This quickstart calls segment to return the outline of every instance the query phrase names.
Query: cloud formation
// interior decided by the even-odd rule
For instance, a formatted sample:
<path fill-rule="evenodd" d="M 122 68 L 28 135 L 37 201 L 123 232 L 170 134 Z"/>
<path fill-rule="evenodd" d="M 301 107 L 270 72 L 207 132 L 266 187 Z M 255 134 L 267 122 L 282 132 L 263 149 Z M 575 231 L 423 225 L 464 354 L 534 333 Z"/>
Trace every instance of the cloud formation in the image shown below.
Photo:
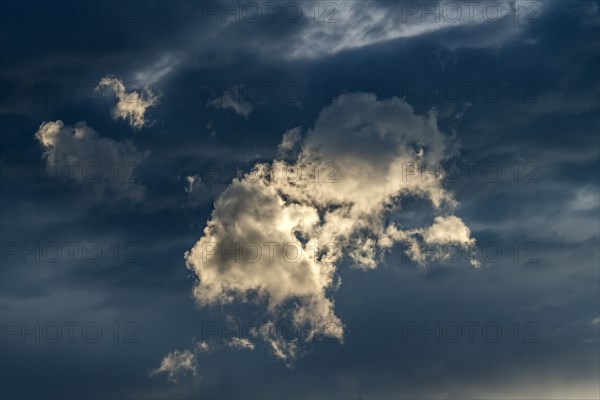
<path fill-rule="evenodd" d="M 424 244 L 450 244 L 464 247 L 474 245 L 469 229 L 452 212 L 457 203 L 450 192 L 444 189 L 441 179 L 424 179 L 423 168 L 438 164 L 453 153 L 452 139 L 439 131 L 435 113 L 420 117 L 403 99 L 395 98 L 380 101 L 371 93 L 343 94 L 322 110 L 312 129 L 307 131 L 297 159 L 291 163 L 280 160 L 258 165 L 242 179 L 236 179 L 215 201 L 214 210 L 201 238 L 186 256 L 187 265 L 199 278 L 193 293 L 199 305 L 228 304 L 237 301 L 253 301 L 265 304 L 271 317 L 290 321 L 301 330 L 303 339 L 309 340 L 320 334 L 343 342 L 344 325 L 334 312 L 334 303 L 329 294 L 336 286 L 336 268 L 344 259 L 357 268 L 375 269 L 385 253 L 397 242 L 409 243 L 408 256 L 423 266 L 428 258 L 420 250 Z M 389 220 L 389 216 L 402 212 L 401 201 L 405 196 L 417 197 L 429 204 L 436 217 L 430 226 L 408 229 Z M 274 355 L 288 363 L 299 351 L 295 341 L 269 339 Z M 281 149 L 288 150 L 291 133 L 287 134 Z M 298 132 L 294 131 L 294 143 L 299 140 Z"/>
<path fill-rule="evenodd" d="M 123 82 L 115 77 L 105 76 L 98 84 L 97 91 L 107 87 L 112 90 L 118 101 L 112 111 L 113 118 L 126 120 L 134 129 L 140 129 L 148 123 L 145 119 L 146 110 L 150 107 L 155 106 L 158 102 L 158 98 L 148 87 L 144 87 L 142 91 L 128 91 Z"/>
<path fill-rule="evenodd" d="M 139 151 L 130 140 L 119 141 L 102 137 L 84 122 L 78 122 L 73 126 L 66 125 L 60 120 L 42 123 L 35 135 L 44 149 L 43 156 L 46 160 L 49 169 L 58 173 L 92 190 L 99 196 L 108 198 L 114 201 L 125 199 L 135 202 L 140 201 L 144 196 L 146 188 L 137 181 L 136 172 L 141 162 L 147 157 L 148 152 Z"/>

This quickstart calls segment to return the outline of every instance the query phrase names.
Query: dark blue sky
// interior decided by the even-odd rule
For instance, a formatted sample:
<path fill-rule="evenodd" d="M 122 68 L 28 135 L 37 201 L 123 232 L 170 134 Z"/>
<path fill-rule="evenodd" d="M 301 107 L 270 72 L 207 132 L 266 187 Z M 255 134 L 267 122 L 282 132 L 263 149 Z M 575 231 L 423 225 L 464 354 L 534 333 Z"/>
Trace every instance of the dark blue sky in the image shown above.
<path fill-rule="evenodd" d="M 599 289 L 600 13 L 597 1 L 529 1 L 507 2 L 385 1 L 259 2 L 129 1 L 51 2 L 0 2 L 1 322 L 0 395 L 9 398 L 598 398 L 600 305 Z M 243 244 L 280 233 L 300 214 L 293 236 L 304 246 L 313 237 L 334 237 L 341 254 L 327 261 L 261 269 L 253 263 L 200 265 L 191 250 L 202 237 Z M 305 160 L 332 161 L 338 186 L 292 181 L 256 184 L 243 176 L 257 164 L 284 160 L 303 169 Z M 437 160 L 447 175 L 432 185 L 403 186 L 393 168 L 408 160 Z M 306 338 L 317 320 L 343 328 L 343 336 L 317 329 L 316 338 Z M 445 259 L 425 245 L 446 244 L 461 257 Z M 409 250 L 417 242 L 431 257 L 420 263 Z M 408 236 L 386 245 L 392 224 Z M 252 329 L 273 322 L 276 336 L 263 336 Z M 440 192 L 456 200 L 435 205 Z M 444 231 L 436 218 L 457 223 Z M 303 273 L 316 265 L 321 274 Z M 284 137 L 293 145 L 285 154 Z"/>

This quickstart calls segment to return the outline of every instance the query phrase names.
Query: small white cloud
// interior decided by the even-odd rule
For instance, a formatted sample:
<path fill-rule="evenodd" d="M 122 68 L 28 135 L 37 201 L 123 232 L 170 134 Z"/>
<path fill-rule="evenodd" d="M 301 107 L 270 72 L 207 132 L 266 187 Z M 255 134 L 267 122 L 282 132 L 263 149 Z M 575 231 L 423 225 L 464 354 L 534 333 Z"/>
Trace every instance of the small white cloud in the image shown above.
<path fill-rule="evenodd" d="M 235 86 L 225 91 L 222 95 L 206 104 L 216 108 L 227 109 L 231 109 L 237 114 L 247 118 L 253 110 L 252 104 L 244 99 L 242 94 L 243 85 Z"/>
<path fill-rule="evenodd" d="M 599 316 L 595 318 L 591 321 L 591 324 L 596 325 L 600 325 L 600 316 Z"/>
<path fill-rule="evenodd" d="M 433 225 L 423 230 L 423 237 L 425 242 L 429 244 L 456 244 L 462 246 L 466 246 L 473 245 L 475 242 L 471 235 L 470 229 L 466 226 L 462 220 L 455 216 L 440 217 L 435 218 Z"/>
<path fill-rule="evenodd" d="M 193 193 L 197 188 L 198 187 L 197 183 L 201 183 L 201 180 L 199 175 L 191 175 L 185 177 L 186 184 L 187 184 L 184 188 L 185 192 L 189 194 Z"/>
<path fill-rule="evenodd" d="M 196 347 L 199 352 L 208 352 L 211 350 L 209 345 L 208 342 L 204 341 L 199 341 L 196 343 Z"/>
<path fill-rule="evenodd" d="M 97 90 L 108 88 L 113 91 L 118 101 L 112 112 L 114 118 L 127 120 L 130 125 L 135 129 L 140 129 L 147 124 L 145 117 L 146 110 L 150 107 L 154 106 L 158 103 L 158 99 L 148 87 L 144 87 L 142 91 L 128 91 L 123 82 L 117 78 L 106 76 L 99 83 Z"/>
<path fill-rule="evenodd" d="M 189 207 L 193 208 L 211 203 L 218 192 L 215 194 L 218 185 L 207 184 L 203 182 L 201 177 L 197 174 L 193 175 L 189 175 L 184 177 L 184 190 L 187 194 Z"/>
<path fill-rule="evenodd" d="M 176 350 L 167 354 L 161 362 L 160 366 L 156 369 L 150 372 L 151 377 L 164 373 L 167 374 L 167 379 L 173 383 L 177 383 L 181 377 L 188 375 L 197 376 L 197 371 L 196 358 L 195 354 L 188 350 L 180 351 Z"/>
<path fill-rule="evenodd" d="M 252 350 L 256 347 L 255 346 L 250 340 L 246 338 L 234 337 L 226 342 L 227 346 L 232 348 L 239 349 L 243 349 Z"/>

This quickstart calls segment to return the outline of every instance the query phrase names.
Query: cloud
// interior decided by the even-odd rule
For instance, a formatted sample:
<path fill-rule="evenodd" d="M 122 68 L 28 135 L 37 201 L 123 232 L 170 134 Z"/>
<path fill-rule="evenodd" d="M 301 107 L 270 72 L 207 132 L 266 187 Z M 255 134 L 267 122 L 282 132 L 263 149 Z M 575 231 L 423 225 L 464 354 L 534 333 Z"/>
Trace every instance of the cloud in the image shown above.
<path fill-rule="evenodd" d="M 200 174 L 185 175 L 183 179 L 184 183 L 184 190 L 187 195 L 187 203 L 188 207 L 193 208 L 199 207 L 212 204 L 215 198 L 226 186 L 225 182 L 210 182 L 207 178 L 207 182 L 203 181 Z"/>
<path fill-rule="evenodd" d="M 380 240 L 380 244 L 382 248 L 390 248 L 395 241 L 401 241 L 408 245 L 405 253 L 413 260 L 423 267 L 428 261 L 428 257 L 433 258 L 438 257 L 443 260 L 451 256 L 448 252 L 443 246 L 454 246 L 465 249 L 471 248 L 475 245 L 475 241 L 471 236 L 470 230 L 461 219 L 455 216 L 436 216 L 433 223 L 430 227 L 405 230 L 399 230 L 393 225 L 388 226 L 385 233 Z M 428 246 L 429 250 L 429 254 L 425 254 L 416 237 L 422 237 L 424 245 Z M 475 267 L 480 267 L 480 263 L 471 252 L 470 263 Z"/>
<path fill-rule="evenodd" d="M 158 82 L 171 72 L 182 60 L 182 56 L 167 53 L 160 58 L 145 69 L 135 73 L 135 80 L 144 86 L 155 84 Z"/>
<path fill-rule="evenodd" d="M 202 202 L 207 196 L 208 191 L 208 187 L 203 183 L 201 177 L 197 175 L 190 175 L 185 177 L 185 184 L 184 189 L 188 196 L 188 201 L 191 206 L 196 206 Z"/>
<path fill-rule="evenodd" d="M 281 157 L 297 151 L 301 144 L 302 132 L 300 127 L 296 127 L 286 131 L 283 135 L 282 140 L 278 147 L 279 153 Z"/>
<path fill-rule="evenodd" d="M 190 194 L 196 190 L 197 184 L 197 183 L 201 183 L 201 179 L 200 179 L 199 175 L 192 175 L 184 177 L 187 185 L 184 188 L 184 189 L 186 193 Z"/>
<path fill-rule="evenodd" d="M 225 91 L 222 95 L 206 104 L 216 108 L 227 109 L 231 109 L 237 114 L 246 118 L 248 117 L 253 110 L 252 104 L 244 99 L 241 93 L 241 89 L 243 88 L 243 85 L 235 86 Z"/>
<path fill-rule="evenodd" d="M 186 255 L 187 266 L 200 278 L 192 292 L 199 305 L 223 304 L 252 301 L 265 304 L 268 312 L 274 319 L 291 320 L 306 341 L 320 335 L 343 341 L 344 325 L 334 312 L 334 302 L 328 294 L 336 287 L 336 269 L 341 261 L 346 260 L 357 268 L 374 269 L 395 242 L 409 243 L 408 255 L 421 265 L 428 261 L 420 250 L 424 244 L 439 243 L 465 246 L 475 244 L 469 230 L 459 218 L 451 214 L 457 203 L 452 194 L 443 188 L 441 179 L 424 179 L 420 172 L 426 166 L 436 165 L 452 154 L 453 145 L 450 138 L 439 131 L 435 113 L 420 117 L 403 99 L 395 98 L 379 101 L 374 94 L 356 93 L 339 96 L 330 106 L 322 110 L 312 129 L 306 133 L 301 152 L 293 164 L 280 160 L 258 165 L 242 179 L 236 179 L 215 201 L 214 210 L 201 238 Z M 432 226 L 408 229 L 389 221 L 389 215 L 402 212 L 401 198 L 414 195 L 429 204 L 436 217 Z M 270 337 L 268 341 L 276 355 L 287 362 L 298 353 L 298 343 Z"/>
<path fill-rule="evenodd" d="M 455 244 L 467 246 L 475 244 L 475 240 L 470 237 L 470 229 L 460 219 L 455 216 L 441 217 L 437 216 L 435 220 L 434 224 L 423 230 L 423 238 L 426 243 L 431 244 Z"/>
<path fill-rule="evenodd" d="M 150 376 L 153 377 L 159 374 L 166 373 L 168 380 L 174 383 L 178 383 L 179 379 L 184 376 L 189 375 L 196 376 L 197 372 L 196 355 L 188 350 L 180 351 L 176 350 L 167 354 L 161 362 L 160 366 L 156 369 L 150 372 Z"/>
<path fill-rule="evenodd" d="M 575 194 L 574 198 L 571 200 L 569 205 L 572 210 L 579 211 L 593 210 L 597 209 L 600 205 L 600 194 L 597 187 L 593 187 L 587 186 L 579 189 Z"/>
<path fill-rule="evenodd" d="M 246 338 L 234 337 L 226 342 L 227 346 L 237 349 L 245 349 L 252 350 L 256 347 L 255 346 L 250 340 Z"/>
<path fill-rule="evenodd" d="M 61 176 L 67 177 L 93 191 L 98 195 L 116 201 L 122 199 L 126 199 L 136 202 L 141 200 L 145 193 L 145 187 L 136 181 L 135 172 L 148 153 L 139 151 L 132 142 L 126 140 L 118 142 L 109 138 L 103 138 L 84 122 L 79 122 L 72 126 L 66 125 L 60 120 L 42 123 L 35 135 L 44 149 L 43 156 L 46 160 L 49 170 L 60 171 Z"/>
<path fill-rule="evenodd" d="M 98 84 L 97 91 L 106 88 L 113 90 L 115 96 L 118 100 L 117 105 L 112 109 L 113 118 L 127 120 L 130 125 L 135 129 L 139 129 L 148 124 L 144 116 L 148 108 L 154 106 L 158 103 L 158 99 L 147 86 L 141 92 L 133 91 L 128 91 L 123 82 L 117 78 L 106 76 Z"/>
<path fill-rule="evenodd" d="M 196 347 L 199 352 L 209 352 L 211 349 L 209 344 L 205 341 L 199 341 L 196 343 Z"/>
<path fill-rule="evenodd" d="M 440 41 L 450 48 L 465 47 L 494 47 L 511 40 L 523 31 L 529 21 L 522 21 L 522 14 L 538 16 L 543 4 L 536 1 L 520 2 L 504 1 L 467 4 L 469 3 L 442 0 L 437 2 L 348 2 L 311 5 L 303 10 L 307 22 L 289 41 L 287 56 L 292 59 L 313 58 L 326 56 L 346 50 L 364 47 L 395 39 L 417 37 L 438 32 L 445 33 Z M 479 33 L 476 41 L 461 31 L 465 27 Z M 517 8 L 521 19 L 514 17 Z"/>

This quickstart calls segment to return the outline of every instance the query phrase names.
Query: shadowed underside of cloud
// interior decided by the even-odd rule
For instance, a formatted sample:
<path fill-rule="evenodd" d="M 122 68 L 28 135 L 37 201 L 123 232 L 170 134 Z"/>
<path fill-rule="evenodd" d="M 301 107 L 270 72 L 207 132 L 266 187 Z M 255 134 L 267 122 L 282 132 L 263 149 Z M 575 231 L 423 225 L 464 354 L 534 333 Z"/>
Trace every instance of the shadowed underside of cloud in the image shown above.
<path fill-rule="evenodd" d="M 425 166 L 437 164 L 452 154 L 452 140 L 439 131 L 435 114 L 419 117 L 408 103 L 398 98 L 379 101 L 373 94 L 357 93 L 340 96 L 329 106 L 322 110 L 312 129 L 307 131 L 303 140 L 297 133 L 293 139 L 301 150 L 294 162 L 275 160 L 270 164 L 259 164 L 242 179 L 236 179 L 216 200 L 214 210 L 201 238 L 186 256 L 187 265 L 200 278 L 193 292 L 199 305 L 226 304 L 236 301 L 257 301 L 266 304 L 270 318 L 289 319 L 304 332 L 304 339 L 309 340 L 318 334 L 343 341 L 344 326 L 334 311 L 334 301 L 327 295 L 335 286 L 336 267 L 344 257 L 359 268 L 369 269 L 376 268 L 384 253 L 396 242 L 408 243 L 408 254 L 416 263 L 425 264 L 428 258 L 421 250 L 422 244 L 447 244 L 465 247 L 475 244 L 461 218 L 451 215 L 456 202 L 452 194 L 443 188 L 439 179 L 424 180 L 416 171 Z M 386 221 L 387 214 L 400 212 L 400 199 L 405 196 L 416 196 L 429 204 L 437 216 L 431 226 L 408 229 Z M 285 361 L 294 356 L 298 348 L 277 344 L 274 354 Z M 282 151 L 293 148 L 292 138 L 288 134 Z M 285 353 L 286 348 L 293 350 L 290 355 Z"/>

